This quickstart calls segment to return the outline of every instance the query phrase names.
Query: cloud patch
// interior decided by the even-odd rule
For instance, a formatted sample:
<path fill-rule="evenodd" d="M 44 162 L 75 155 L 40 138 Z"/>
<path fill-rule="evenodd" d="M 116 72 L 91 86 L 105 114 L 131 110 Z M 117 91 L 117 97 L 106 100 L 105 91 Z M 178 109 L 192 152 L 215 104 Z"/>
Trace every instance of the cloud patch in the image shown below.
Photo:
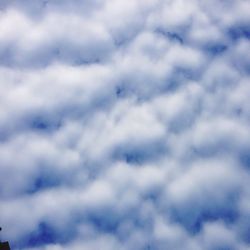
<path fill-rule="evenodd" d="M 128 249 L 151 250 L 171 249 L 206 250 L 221 249 L 246 250 L 250 242 L 249 228 L 250 194 L 248 190 L 250 160 L 249 125 L 250 119 L 249 98 L 250 88 L 249 81 L 250 63 L 248 55 L 249 49 L 250 6 L 248 1 L 171 1 L 154 0 L 125 2 L 120 0 L 108 1 L 21 1 L 0 1 L 0 163 L 0 224 L 4 229 L 2 238 L 10 241 L 13 249 L 37 250 Z"/>

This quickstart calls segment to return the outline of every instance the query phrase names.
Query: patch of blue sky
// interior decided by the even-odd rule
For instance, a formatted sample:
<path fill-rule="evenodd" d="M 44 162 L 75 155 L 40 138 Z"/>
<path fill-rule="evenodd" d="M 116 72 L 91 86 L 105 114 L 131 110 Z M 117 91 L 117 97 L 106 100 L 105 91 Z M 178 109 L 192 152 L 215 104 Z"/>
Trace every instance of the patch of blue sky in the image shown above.
<path fill-rule="evenodd" d="M 231 27 L 228 30 L 228 36 L 234 41 L 235 41 L 242 38 L 249 39 L 250 39 L 250 23 L 246 23 L 246 24 L 239 25 Z"/>

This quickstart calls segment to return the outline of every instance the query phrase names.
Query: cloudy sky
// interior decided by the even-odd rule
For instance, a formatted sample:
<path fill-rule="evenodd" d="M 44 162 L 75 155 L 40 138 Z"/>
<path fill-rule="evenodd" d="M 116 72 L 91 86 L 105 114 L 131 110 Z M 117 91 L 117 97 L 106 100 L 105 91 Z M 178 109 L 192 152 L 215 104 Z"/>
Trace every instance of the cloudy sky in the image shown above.
<path fill-rule="evenodd" d="M 0 239 L 9 241 L 13 250 L 245 250 L 250 249 L 250 45 L 250 0 L 242 0 L 41 0 L 0 0 L 0 224 L 3 228 Z"/>

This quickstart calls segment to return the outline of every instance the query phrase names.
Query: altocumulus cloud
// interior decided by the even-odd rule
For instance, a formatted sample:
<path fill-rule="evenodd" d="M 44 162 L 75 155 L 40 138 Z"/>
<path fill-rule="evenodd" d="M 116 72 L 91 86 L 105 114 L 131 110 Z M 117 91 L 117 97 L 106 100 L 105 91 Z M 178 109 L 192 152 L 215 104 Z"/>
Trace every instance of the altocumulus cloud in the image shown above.
<path fill-rule="evenodd" d="M 179 0 L 103 0 L 46 0 L 11 1 L 0 0 L 0 101 L 0 224 L 4 229 L 2 238 L 10 241 L 13 249 L 39 250 L 101 250 L 182 250 L 248 250 L 250 245 L 250 76 L 250 14 L 250 2 L 246 0 L 217 1 Z"/>

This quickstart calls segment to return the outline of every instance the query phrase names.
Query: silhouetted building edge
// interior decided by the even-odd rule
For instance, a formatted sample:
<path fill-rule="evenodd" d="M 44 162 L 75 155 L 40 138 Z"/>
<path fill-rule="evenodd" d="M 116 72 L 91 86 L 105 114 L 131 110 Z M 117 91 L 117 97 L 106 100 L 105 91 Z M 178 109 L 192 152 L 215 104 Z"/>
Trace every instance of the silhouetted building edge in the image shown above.
<path fill-rule="evenodd" d="M 0 245 L 0 250 L 10 250 L 10 246 L 8 242 L 1 242 Z"/>

